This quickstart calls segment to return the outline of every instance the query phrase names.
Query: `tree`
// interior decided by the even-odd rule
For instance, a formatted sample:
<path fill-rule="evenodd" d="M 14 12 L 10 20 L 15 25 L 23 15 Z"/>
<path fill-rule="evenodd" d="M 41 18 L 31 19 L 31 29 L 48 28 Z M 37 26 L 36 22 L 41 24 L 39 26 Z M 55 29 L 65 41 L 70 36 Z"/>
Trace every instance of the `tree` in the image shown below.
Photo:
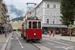
<path fill-rule="evenodd" d="M 61 5 L 60 8 L 60 9 L 62 16 L 60 16 L 61 18 L 60 22 L 61 21 L 63 25 L 67 25 L 67 27 L 70 23 L 71 21 L 72 25 L 74 21 L 73 18 L 74 20 L 75 10 L 75 0 L 60 0 Z"/>

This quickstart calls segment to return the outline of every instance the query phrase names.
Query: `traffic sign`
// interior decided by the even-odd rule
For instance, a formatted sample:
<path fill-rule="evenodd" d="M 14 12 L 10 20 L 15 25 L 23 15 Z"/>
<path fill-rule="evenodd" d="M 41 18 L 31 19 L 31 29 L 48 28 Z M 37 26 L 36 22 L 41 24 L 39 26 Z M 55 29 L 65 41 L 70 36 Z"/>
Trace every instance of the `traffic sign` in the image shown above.
<path fill-rule="evenodd" d="M 69 29 L 73 29 L 73 25 L 70 24 L 68 27 Z"/>

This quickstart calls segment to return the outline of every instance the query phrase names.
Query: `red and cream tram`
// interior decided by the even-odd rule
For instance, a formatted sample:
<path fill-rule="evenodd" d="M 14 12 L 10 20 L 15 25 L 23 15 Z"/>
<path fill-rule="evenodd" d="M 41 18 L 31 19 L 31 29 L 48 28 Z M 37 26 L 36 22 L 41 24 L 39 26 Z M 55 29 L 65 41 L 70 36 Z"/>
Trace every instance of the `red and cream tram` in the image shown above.
<path fill-rule="evenodd" d="M 24 23 L 22 25 L 22 29 L 21 38 L 22 36 L 25 40 L 26 38 L 27 43 L 29 40 L 34 41 L 40 41 L 38 40 L 42 39 L 42 27 L 41 22 L 42 20 L 36 18 L 38 17 L 31 17 L 33 18 L 26 19 Z"/>

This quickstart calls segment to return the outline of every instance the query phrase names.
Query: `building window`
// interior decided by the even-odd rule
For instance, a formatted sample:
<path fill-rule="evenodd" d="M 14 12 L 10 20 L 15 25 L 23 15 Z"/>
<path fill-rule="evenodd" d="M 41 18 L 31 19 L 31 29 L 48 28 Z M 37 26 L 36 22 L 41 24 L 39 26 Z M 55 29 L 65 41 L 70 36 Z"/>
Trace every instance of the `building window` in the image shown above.
<path fill-rule="evenodd" d="M 47 19 L 47 23 L 49 23 L 49 19 Z"/>
<path fill-rule="evenodd" d="M 60 4 L 56 4 L 56 8 L 60 8 Z"/>
<path fill-rule="evenodd" d="M 56 8 L 56 5 L 54 3 L 54 8 Z"/>
<path fill-rule="evenodd" d="M 50 12 L 48 11 L 46 11 L 46 15 L 50 15 Z"/>
<path fill-rule="evenodd" d="M 55 24 L 55 15 L 53 19 L 53 24 Z"/>
<path fill-rule="evenodd" d="M 50 8 L 53 8 L 53 4 L 50 4 Z"/>
<path fill-rule="evenodd" d="M 47 8 L 49 8 L 49 4 L 47 4 Z"/>
<path fill-rule="evenodd" d="M 53 23 L 54 25 L 54 21 L 53 19 Z"/>

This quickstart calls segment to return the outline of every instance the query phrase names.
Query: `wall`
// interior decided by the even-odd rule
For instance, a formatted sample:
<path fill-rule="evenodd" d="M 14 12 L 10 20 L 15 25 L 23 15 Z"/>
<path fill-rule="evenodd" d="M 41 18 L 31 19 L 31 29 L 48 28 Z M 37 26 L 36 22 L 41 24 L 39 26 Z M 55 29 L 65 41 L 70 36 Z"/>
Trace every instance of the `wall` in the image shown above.
<path fill-rule="evenodd" d="M 53 24 L 53 20 L 54 22 L 54 24 L 61 24 L 60 18 L 61 20 L 60 15 L 61 15 L 60 12 L 60 3 L 59 2 L 55 2 L 45 1 L 45 22 L 43 23 L 47 23 L 47 19 L 49 19 L 49 23 L 52 24 Z M 47 4 L 49 4 L 49 8 L 47 8 Z M 54 9 L 54 3 L 56 7 Z"/>

